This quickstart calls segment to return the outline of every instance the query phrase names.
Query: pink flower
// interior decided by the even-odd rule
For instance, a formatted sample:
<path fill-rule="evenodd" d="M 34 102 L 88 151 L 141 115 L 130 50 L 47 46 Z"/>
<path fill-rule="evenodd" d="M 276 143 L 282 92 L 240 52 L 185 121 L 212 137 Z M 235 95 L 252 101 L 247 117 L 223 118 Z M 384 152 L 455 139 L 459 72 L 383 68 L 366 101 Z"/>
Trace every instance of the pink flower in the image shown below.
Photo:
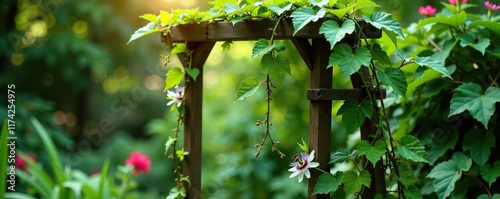
<path fill-rule="evenodd" d="M 418 11 L 419 11 L 419 12 L 422 16 L 427 17 L 433 16 L 436 12 L 436 8 L 433 7 L 429 5 L 425 5 L 427 6 L 421 6 Z"/>
<path fill-rule="evenodd" d="M 28 167 L 28 165 L 26 161 L 20 156 L 16 156 L 15 161 L 15 167 L 18 168 L 19 168 L 24 171 L 27 171 Z M 36 162 L 36 159 L 34 155 L 32 154 L 27 154 L 30 159 L 34 162 Z"/>
<path fill-rule="evenodd" d="M 457 0 L 449 0 L 449 3 L 453 5 L 455 5 L 457 2 Z M 463 5 L 464 4 L 467 3 L 467 0 L 462 0 Z"/>
<path fill-rule="evenodd" d="M 126 164 L 132 166 L 134 170 L 135 175 L 140 175 L 138 174 L 142 171 L 146 173 L 149 173 L 150 171 L 150 166 L 151 162 L 149 157 L 140 152 L 132 152 L 130 156 L 126 161 Z"/>
<path fill-rule="evenodd" d="M 500 10 L 500 5 L 497 5 L 492 3 L 488 1 L 487 0 L 484 4 L 488 10 L 495 11 L 496 11 Z"/>
<path fill-rule="evenodd" d="M 320 165 L 316 162 L 312 162 L 314 158 L 314 153 L 315 153 L 314 149 L 311 153 L 312 154 L 303 153 L 302 152 L 300 156 L 296 156 L 295 160 L 289 165 L 293 167 L 288 170 L 288 171 L 293 172 L 290 176 L 290 178 L 292 178 L 298 175 L 298 182 L 300 183 L 303 179 L 304 175 L 308 178 L 310 178 L 310 175 L 309 168 L 314 168 Z"/>

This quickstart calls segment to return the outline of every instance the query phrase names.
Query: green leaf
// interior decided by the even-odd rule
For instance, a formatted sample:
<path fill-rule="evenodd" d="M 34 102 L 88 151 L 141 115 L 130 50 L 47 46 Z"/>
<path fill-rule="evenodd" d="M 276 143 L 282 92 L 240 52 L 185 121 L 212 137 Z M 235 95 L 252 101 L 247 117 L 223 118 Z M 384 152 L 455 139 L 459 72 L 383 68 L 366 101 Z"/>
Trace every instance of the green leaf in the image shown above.
<path fill-rule="evenodd" d="M 352 4 L 348 6 L 343 8 L 335 9 L 326 9 L 328 12 L 336 16 L 340 19 L 343 19 L 348 12 L 352 11 L 355 5 L 356 4 Z"/>
<path fill-rule="evenodd" d="M 98 192 L 98 196 L 99 196 L 102 198 L 110 198 L 109 193 L 110 195 L 110 191 L 108 190 L 107 189 L 109 185 L 108 184 L 108 176 L 110 161 L 109 159 L 106 159 L 103 164 L 102 168 L 101 169 L 100 179 Z"/>
<path fill-rule="evenodd" d="M 447 132 L 440 130 L 439 130 L 432 133 L 436 136 L 435 137 L 432 142 L 427 145 L 427 149 L 430 161 L 433 163 L 441 157 L 449 150 L 455 148 L 456 144 L 458 140 L 458 133 L 452 132 Z"/>
<path fill-rule="evenodd" d="M 186 68 L 185 70 L 188 75 L 189 75 L 195 82 L 197 77 L 200 73 L 200 70 L 197 68 Z"/>
<path fill-rule="evenodd" d="M 355 5 L 354 9 L 357 10 L 364 8 L 371 7 L 381 7 L 374 2 L 370 0 L 357 0 L 355 4 L 353 5 Z"/>
<path fill-rule="evenodd" d="M 465 23 L 467 16 L 466 12 L 463 11 L 458 14 L 452 15 L 448 17 L 444 15 L 438 15 L 435 17 L 431 17 L 421 20 L 417 25 L 416 29 L 420 29 L 424 27 L 425 25 L 437 23 L 438 24 L 442 24 L 447 26 L 452 27 L 457 30 L 459 30 L 461 25 Z"/>
<path fill-rule="evenodd" d="M 237 0 L 215 0 L 208 3 L 214 5 L 214 8 L 223 9 L 224 9 L 224 8 L 227 3 L 235 5 L 239 4 Z"/>
<path fill-rule="evenodd" d="M 354 158 L 356 156 L 357 152 L 355 149 L 352 153 L 347 150 L 348 149 L 342 148 L 337 151 L 331 156 L 329 164 L 334 163 L 341 163 L 346 161 L 350 158 Z"/>
<path fill-rule="evenodd" d="M 148 35 L 153 33 L 160 32 L 160 31 L 157 27 L 155 23 L 151 22 L 149 23 L 143 27 L 140 28 L 133 33 L 130 38 L 128 42 L 126 43 L 128 44 L 133 41 L 144 36 Z"/>
<path fill-rule="evenodd" d="M 271 81 L 275 84 L 281 86 L 283 82 L 286 75 L 291 73 L 290 70 L 290 62 L 286 56 L 282 54 L 277 54 L 275 59 L 271 54 L 267 54 L 265 55 L 264 55 L 261 62 L 262 68 L 264 72 L 269 74 Z"/>
<path fill-rule="evenodd" d="M 139 16 L 139 17 L 155 24 L 159 23 L 158 22 L 157 16 L 153 14 L 145 14 L 141 16 Z"/>
<path fill-rule="evenodd" d="M 170 54 L 173 55 L 180 53 L 184 53 L 188 52 L 187 45 L 186 43 L 178 43 L 178 45 L 177 43 L 171 51 Z"/>
<path fill-rule="evenodd" d="M 320 0 L 319 2 L 316 0 L 309 0 L 310 3 L 314 6 L 321 7 L 321 8 L 325 6 L 325 5 L 329 3 L 329 0 Z"/>
<path fill-rule="evenodd" d="M 443 75 L 451 79 L 452 79 L 449 72 L 440 61 L 436 60 L 430 57 L 421 57 L 417 56 L 414 60 L 415 63 L 420 66 L 427 66 L 439 72 Z"/>
<path fill-rule="evenodd" d="M 373 60 L 378 62 L 383 65 L 391 65 L 391 62 L 386 52 L 382 50 L 381 46 L 377 43 L 373 43 L 371 48 L 370 51 L 371 56 Z"/>
<path fill-rule="evenodd" d="M 487 162 L 489 158 L 491 153 L 490 148 L 495 147 L 495 135 L 491 132 L 484 132 L 477 129 L 473 129 L 467 133 L 464 137 L 464 142 L 463 140 L 462 147 L 464 151 L 469 150 L 471 157 L 478 165 L 482 166 Z"/>
<path fill-rule="evenodd" d="M 297 143 L 300 149 L 306 153 L 310 154 L 309 153 L 309 147 L 307 143 L 305 142 L 303 138 L 302 139 L 302 143 Z"/>
<path fill-rule="evenodd" d="M 404 196 L 408 199 L 423 199 L 423 197 L 421 191 L 415 186 L 411 185 L 403 190 Z"/>
<path fill-rule="evenodd" d="M 488 123 L 491 117 L 495 112 L 495 103 L 500 101 L 500 88 L 496 87 L 490 87 L 483 93 L 481 86 L 475 83 L 465 83 L 456 88 L 451 101 L 449 117 L 453 115 L 459 114 L 467 110 L 475 119 L 483 124 L 486 129 L 488 129 Z"/>
<path fill-rule="evenodd" d="M 442 76 L 441 75 L 438 71 L 431 69 L 426 69 L 422 75 L 409 84 L 406 92 L 406 96 L 411 96 L 420 85 L 424 84 L 433 80 L 438 79 Z"/>
<path fill-rule="evenodd" d="M 464 153 L 460 152 L 455 152 L 452 157 L 452 161 L 453 159 L 457 164 L 458 168 L 462 171 L 467 171 L 471 168 L 472 162 L 472 160 L 467 156 Z"/>
<path fill-rule="evenodd" d="M 340 108 L 337 113 L 337 115 L 342 115 L 342 121 L 345 126 L 347 131 L 350 132 L 354 131 L 362 125 L 365 119 L 365 117 L 370 118 L 373 114 L 373 108 L 372 103 L 370 100 L 366 100 L 361 103 L 363 104 L 359 104 L 357 100 L 353 99 L 347 99 Z"/>
<path fill-rule="evenodd" d="M 227 14 L 231 14 L 241 9 L 240 8 L 238 5 L 231 3 L 227 3 L 225 4 L 224 5 L 224 10 Z"/>
<path fill-rule="evenodd" d="M 464 47 L 468 45 L 482 53 L 483 56 L 485 53 L 486 48 L 490 45 L 490 39 L 486 38 L 482 38 L 480 39 L 476 42 L 472 35 L 471 35 L 467 33 L 461 33 L 456 35 L 456 37 L 461 41 L 460 44 L 463 48 Z"/>
<path fill-rule="evenodd" d="M 166 83 L 165 86 L 164 92 L 165 92 L 169 89 L 180 84 L 184 76 L 184 73 L 181 68 L 175 67 L 174 67 L 167 72 L 167 76 L 165 82 Z"/>
<path fill-rule="evenodd" d="M 189 154 L 189 152 L 183 150 L 185 149 L 183 148 L 178 150 L 177 149 L 176 154 L 180 161 L 183 161 L 185 156 Z"/>
<path fill-rule="evenodd" d="M 326 9 L 320 9 L 320 10 L 316 12 L 313 8 L 309 7 L 301 7 L 295 11 L 291 14 L 293 27 L 294 27 L 294 35 L 311 21 L 315 22 L 319 19 L 324 17 L 326 13 Z"/>
<path fill-rule="evenodd" d="M 470 28 L 483 27 L 491 31 L 498 36 L 500 36 L 500 23 L 499 23 L 496 21 L 489 21 L 483 20 L 479 20 L 471 23 L 469 25 Z"/>
<path fill-rule="evenodd" d="M 386 150 L 385 149 L 385 143 L 381 140 L 376 140 L 376 141 L 372 147 L 369 142 L 365 140 L 362 140 L 357 146 L 358 153 L 361 155 L 365 155 L 366 157 L 372 164 L 374 166 L 378 160 L 382 157 Z"/>
<path fill-rule="evenodd" d="M 455 159 L 463 159 L 458 157 L 461 155 L 454 155 L 454 159 L 443 162 L 435 166 L 427 176 L 429 178 L 434 178 L 433 185 L 437 194 L 439 198 L 443 199 L 449 196 L 452 191 L 454 190 L 456 181 L 459 180 L 462 174 L 462 171 L 468 170 L 467 165 L 470 167 L 470 164 L 466 163 L 460 163 L 463 165 L 459 165 Z M 466 161 L 466 162 L 470 162 L 470 159 Z"/>
<path fill-rule="evenodd" d="M 399 175 L 397 176 L 397 180 L 407 187 L 411 185 L 413 185 L 419 181 L 419 179 L 415 176 L 414 172 L 410 167 L 408 163 L 404 162 L 398 165 L 398 169 Z"/>
<path fill-rule="evenodd" d="M 401 28 L 399 23 L 395 20 L 394 20 L 390 14 L 382 12 L 375 12 L 370 15 L 370 17 L 364 16 L 363 17 L 367 23 L 368 23 L 379 29 L 383 28 L 395 33 L 399 36 L 404 37 L 404 35 Z"/>
<path fill-rule="evenodd" d="M 475 199 L 477 199 L 500 199 L 500 194 L 495 194 L 490 198 L 489 195 L 485 194 L 483 194 L 479 196 Z"/>
<path fill-rule="evenodd" d="M 168 139 L 165 144 L 165 153 L 163 154 L 167 155 L 169 148 L 175 143 L 176 139 L 171 136 L 169 136 Z"/>
<path fill-rule="evenodd" d="M 491 184 L 495 182 L 500 176 L 500 161 L 495 161 L 492 167 L 490 164 L 484 164 L 480 169 L 480 173 L 483 179 L 487 182 L 488 182 L 488 186 L 491 187 Z"/>
<path fill-rule="evenodd" d="M 406 135 L 401 138 L 401 139 L 398 146 L 396 147 L 400 155 L 405 158 L 416 162 L 421 162 L 430 163 L 429 158 L 425 150 L 425 147 L 421 145 L 420 141 L 415 137 L 410 135 Z"/>
<path fill-rule="evenodd" d="M 358 175 L 355 171 L 349 170 L 344 173 L 343 184 L 344 182 L 344 189 L 347 194 L 351 194 L 360 191 L 363 185 L 369 188 L 371 183 L 370 173 L 369 175 L 368 171 L 364 170 Z"/>
<path fill-rule="evenodd" d="M 401 70 L 397 68 L 391 67 L 389 67 L 384 70 L 386 71 L 379 70 L 378 75 L 379 78 L 382 83 L 391 86 L 394 90 L 397 93 L 404 98 L 406 98 L 406 94 L 407 86 L 406 77 L 405 73 Z"/>
<path fill-rule="evenodd" d="M 172 23 L 172 17 L 170 13 L 162 10 L 160 10 L 160 22 L 162 26 L 168 25 Z"/>
<path fill-rule="evenodd" d="M 283 7 L 277 6 L 279 5 L 274 5 L 274 4 L 270 6 L 270 9 L 278 15 L 278 16 L 287 11 L 290 10 L 293 5 L 293 4 L 289 2 L 290 3 L 288 3 Z"/>
<path fill-rule="evenodd" d="M 366 66 L 370 65 L 371 57 L 369 50 L 364 47 L 358 47 L 353 54 L 350 46 L 346 44 L 340 44 L 335 46 L 332 54 L 330 54 L 328 67 L 335 66 L 333 65 L 338 65 L 341 71 L 344 78 L 348 78 L 351 75 L 355 73 L 360 69 L 362 65 Z"/>
<path fill-rule="evenodd" d="M 351 34 L 354 32 L 355 28 L 355 23 L 354 21 L 350 19 L 346 19 L 342 24 L 343 25 L 339 27 L 338 23 L 336 21 L 332 20 L 324 21 L 319 30 L 319 34 L 324 34 L 326 39 L 330 42 L 330 46 L 332 50 L 336 43 L 340 41 L 344 38 L 346 34 Z"/>
<path fill-rule="evenodd" d="M 342 182 L 343 176 L 344 178 L 344 174 L 341 170 L 334 175 L 330 173 L 325 173 L 321 174 L 316 182 L 314 189 L 313 194 L 328 194 L 328 193 L 336 191 Z"/>
<path fill-rule="evenodd" d="M 239 87 L 236 99 L 236 101 L 238 101 L 246 99 L 246 98 L 251 96 L 256 92 L 260 85 L 257 79 L 253 77 L 246 78 L 248 79 L 243 80 Z"/>
<path fill-rule="evenodd" d="M 232 41 L 225 41 L 221 46 L 224 52 L 225 51 L 229 51 L 232 43 Z"/>
<path fill-rule="evenodd" d="M 275 47 L 274 43 L 273 45 L 269 45 L 269 42 L 265 39 L 259 39 L 255 44 L 252 50 L 252 54 L 251 58 L 265 54 L 271 51 Z"/>

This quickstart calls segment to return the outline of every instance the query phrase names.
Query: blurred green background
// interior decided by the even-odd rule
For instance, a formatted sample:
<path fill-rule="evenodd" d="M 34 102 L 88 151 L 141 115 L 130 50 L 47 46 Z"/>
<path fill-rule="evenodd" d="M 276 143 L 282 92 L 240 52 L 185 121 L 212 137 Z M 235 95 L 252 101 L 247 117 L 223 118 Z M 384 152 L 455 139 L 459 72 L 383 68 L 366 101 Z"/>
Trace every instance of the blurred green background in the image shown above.
<path fill-rule="evenodd" d="M 89 173 L 101 167 L 104 159 L 110 159 L 113 168 L 124 163 L 131 151 L 140 151 L 150 156 L 152 160 L 151 173 L 137 177 L 140 195 L 144 198 L 164 198 L 174 183 L 171 162 L 164 154 L 164 144 L 175 125 L 176 114 L 170 112 L 163 92 L 165 72 L 180 63 L 174 58 L 169 66 L 164 66 L 160 55 L 167 54 L 158 35 L 146 37 L 130 44 L 126 44 L 131 34 L 147 23 L 138 17 L 145 13 L 158 14 L 160 9 L 168 11 L 175 8 L 199 8 L 203 11 L 211 7 L 206 1 L 186 0 L 155 0 L 151 1 L 131 0 L 86 1 L 54 0 L 1 0 L 0 5 L 0 81 L 2 96 L 6 96 L 8 84 L 16 84 L 16 128 L 19 139 L 17 149 L 34 154 L 39 162 L 48 162 L 39 140 L 28 123 L 30 117 L 37 117 L 50 132 L 60 151 L 65 165 L 79 169 Z M 204 71 L 203 118 L 203 198 L 230 198 L 237 195 L 241 198 L 304 198 L 307 191 L 306 181 L 298 184 L 295 178 L 289 179 L 288 165 L 292 155 L 300 151 L 296 144 L 302 137 L 307 140 L 309 109 L 306 93 L 309 82 L 309 72 L 289 41 L 285 41 L 292 64 L 292 76 L 286 78 L 284 88 L 274 91 L 271 115 L 273 138 L 281 142 L 280 148 L 288 157 L 282 160 L 266 146 L 260 157 L 256 159 L 254 145 L 262 139 L 264 127 L 255 127 L 255 121 L 264 119 L 265 105 L 263 90 L 245 101 L 234 103 L 239 84 L 243 79 L 260 74 L 259 66 L 260 58 L 250 59 L 253 42 L 234 42 L 229 51 L 222 52 L 221 43 L 217 44 L 206 63 Z M 429 4 L 441 8 L 440 2 L 428 0 L 403 1 L 399 0 L 377 0 L 381 10 L 390 12 L 405 27 L 421 18 L 417 11 L 419 6 Z M 347 132 L 339 122 L 341 117 L 334 117 L 332 123 L 332 151 L 349 145 L 358 133 Z M 335 71 L 334 88 L 349 87 L 350 83 Z M 6 113 L 6 97 L 1 97 L 0 112 Z M 335 114 L 342 102 L 336 100 L 333 105 Z M 482 1 L 469 1 L 481 5 Z M 0 119 L 5 120 L 5 114 L 1 114 Z"/>

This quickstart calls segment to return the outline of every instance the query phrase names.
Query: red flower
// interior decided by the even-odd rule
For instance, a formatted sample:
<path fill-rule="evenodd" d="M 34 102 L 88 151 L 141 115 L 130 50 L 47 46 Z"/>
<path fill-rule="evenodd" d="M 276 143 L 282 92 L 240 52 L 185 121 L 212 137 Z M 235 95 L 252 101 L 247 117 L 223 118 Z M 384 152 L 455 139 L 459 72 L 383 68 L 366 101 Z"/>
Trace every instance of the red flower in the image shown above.
<path fill-rule="evenodd" d="M 433 7 L 429 5 L 425 6 L 421 6 L 419 9 L 419 12 L 422 16 L 427 17 L 433 16 L 436 12 L 436 8 Z"/>
<path fill-rule="evenodd" d="M 150 166 L 151 162 L 149 157 L 140 152 L 132 152 L 130 156 L 126 161 L 126 164 L 132 166 L 134 170 L 135 175 L 140 175 L 138 174 L 142 171 L 146 173 L 149 173 L 150 171 Z"/>
<path fill-rule="evenodd" d="M 488 10 L 495 11 L 496 11 L 500 10 L 500 5 L 497 5 L 492 3 L 488 1 L 487 0 L 484 4 Z"/>
<path fill-rule="evenodd" d="M 26 161 L 20 156 L 16 156 L 15 161 L 15 167 L 18 168 L 19 168 L 24 171 L 27 171 L 28 165 Z M 30 159 L 34 162 L 36 162 L 36 159 L 34 155 L 32 154 L 27 154 Z"/>
<path fill-rule="evenodd" d="M 457 0 L 449 0 L 449 3 L 454 5 L 455 4 L 457 3 Z M 463 0 L 461 1 L 463 4 L 467 3 L 467 0 Z"/>

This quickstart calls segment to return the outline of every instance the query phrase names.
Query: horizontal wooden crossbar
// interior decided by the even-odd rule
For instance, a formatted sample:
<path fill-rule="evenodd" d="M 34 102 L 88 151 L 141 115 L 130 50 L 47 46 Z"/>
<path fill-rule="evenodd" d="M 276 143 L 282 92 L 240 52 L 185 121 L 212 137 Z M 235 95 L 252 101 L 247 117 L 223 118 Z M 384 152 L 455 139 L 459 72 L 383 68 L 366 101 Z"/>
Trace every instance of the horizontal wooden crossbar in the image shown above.
<path fill-rule="evenodd" d="M 327 101 L 332 100 L 343 100 L 351 98 L 358 100 L 363 100 L 367 95 L 365 90 L 361 88 L 355 88 L 351 89 L 309 89 L 307 92 L 307 96 L 309 100 Z M 382 96 L 376 93 L 376 97 L 379 99 L 385 99 L 386 97 L 386 90 L 382 88 Z"/>
<path fill-rule="evenodd" d="M 226 21 L 209 23 L 193 24 L 188 24 L 175 26 L 170 28 L 171 36 L 170 40 L 174 43 L 214 41 L 234 41 L 255 40 L 263 38 L 270 38 L 277 21 L 276 19 L 263 19 L 261 20 L 247 20 L 234 24 Z M 303 38 L 309 39 L 316 38 L 324 38 L 324 35 L 319 33 L 319 29 L 323 21 L 314 22 L 310 23 L 295 34 L 293 34 L 294 30 L 291 18 L 287 18 L 280 23 L 277 28 L 275 39 L 280 39 Z M 363 28 L 363 33 L 368 38 L 381 38 L 381 31 L 366 23 L 363 19 L 359 19 L 358 22 Z M 162 41 L 166 41 L 166 36 L 162 34 Z"/>

